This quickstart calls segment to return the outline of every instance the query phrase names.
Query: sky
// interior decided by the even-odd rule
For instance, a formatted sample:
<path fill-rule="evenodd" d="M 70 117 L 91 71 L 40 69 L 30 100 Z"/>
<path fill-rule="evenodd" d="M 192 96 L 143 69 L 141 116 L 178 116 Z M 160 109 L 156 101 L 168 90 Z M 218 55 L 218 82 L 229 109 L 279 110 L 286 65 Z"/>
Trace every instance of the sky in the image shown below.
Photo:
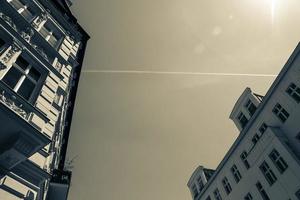
<path fill-rule="evenodd" d="M 237 99 L 246 87 L 251 87 L 254 92 L 264 95 L 276 77 L 267 75 L 277 75 L 298 43 L 300 34 L 299 1 L 295 0 L 153 0 L 86 0 L 73 2 L 72 10 L 79 22 L 91 36 L 87 49 L 77 95 L 67 155 L 69 159 L 74 158 L 72 183 L 69 196 L 70 200 L 98 199 L 113 200 L 189 200 L 191 196 L 186 184 L 193 171 L 199 165 L 215 169 L 239 133 L 228 117 Z"/>

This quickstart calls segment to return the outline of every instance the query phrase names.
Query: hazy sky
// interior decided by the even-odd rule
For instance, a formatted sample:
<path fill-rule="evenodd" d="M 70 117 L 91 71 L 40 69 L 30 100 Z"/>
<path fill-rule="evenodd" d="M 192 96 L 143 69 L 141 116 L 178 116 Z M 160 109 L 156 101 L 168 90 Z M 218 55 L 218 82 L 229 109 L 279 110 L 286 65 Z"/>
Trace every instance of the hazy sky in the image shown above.
<path fill-rule="evenodd" d="M 215 169 L 238 134 L 233 124 L 228 118 L 234 104 L 246 86 L 250 86 L 256 93 L 265 94 L 274 78 L 262 76 L 225 76 L 190 74 L 160 74 L 156 72 L 187 72 L 261 74 L 277 74 L 297 44 L 300 36 L 299 0 L 165 0 L 76 0 L 72 8 L 73 12 L 83 26 L 91 35 L 83 68 L 86 72 L 82 72 L 72 126 L 68 154 L 69 159 L 77 155 L 74 165 L 72 185 L 68 199 L 73 200 L 97 199 L 102 200 L 189 200 L 191 197 L 186 184 L 194 169 L 200 164 Z M 100 73 L 104 70 L 115 71 L 154 71 L 154 74 L 132 73 Z"/>

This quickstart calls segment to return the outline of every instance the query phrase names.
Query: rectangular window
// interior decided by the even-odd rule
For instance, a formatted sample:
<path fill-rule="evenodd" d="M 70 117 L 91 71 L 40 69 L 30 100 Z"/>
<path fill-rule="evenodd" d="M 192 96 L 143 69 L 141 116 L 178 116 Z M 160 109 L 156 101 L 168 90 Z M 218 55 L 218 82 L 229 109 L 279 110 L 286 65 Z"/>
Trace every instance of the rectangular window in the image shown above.
<path fill-rule="evenodd" d="M 251 100 L 248 100 L 246 104 L 245 105 L 245 106 L 248 111 L 250 115 L 250 116 L 254 116 L 253 115 L 255 112 L 257 108 L 252 102 Z"/>
<path fill-rule="evenodd" d="M 254 145 L 259 141 L 260 137 L 256 132 L 252 138 L 252 142 Z"/>
<path fill-rule="evenodd" d="M 276 182 L 277 178 L 272 170 L 269 166 L 267 162 L 266 161 L 262 161 L 264 162 L 259 166 L 261 167 L 259 167 L 264 176 L 270 185 L 274 184 Z"/>
<path fill-rule="evenodd" d="M 59 31 L 56 27 L 55 29 L 55 25 L 48 21 L 44 25 L 40 30 L 40 33 L 45 39 L 52 47 L 57 48 L 59 44 L 62 37 L 60 33 L 59 35 Z"/>
<path fill-rule="evenodd" d="M 224 177 L 222 181 L 223 186 L 227 194 L 231 194 L 230 193 L 232 190 L 232 188 L 227 178 L 228 177 Z"/>
<path fill-rule="evenodd" d="M 0 38 L 0 50 L 2 46 L 3 47 L 5 45 L 5 41 L 4 40 Z"/>
<path fill-rule="evenodd" d="M 291 83 L 286 90 L 286 91 L 298 104 L 300 101 L 300 88 L 295 85 L 297 84 Z"/>
<path fill-rule="evenodd" d="M 264 189 L 261 183 L 259 182 L 257 182 L 256 185 L 256 187 L 260 194 L 263 200 L 270 200 L 269 196 L 268 195 Z"/>
<path fill-rule="evenodd" d="M 0 37 L 0 54 L 1 56 L 2 52 L 4 52 L 6 42 L 2 39 Z"/>
<path fill-rule="evenodd" d="M 199 188 L 200 193 L 202 191 L 204 187 L 204 184 L 200 176 L 197 180 Z"/>
<path fill-rule="evenodd" d="M 270 158 L 280 173 L 283 173 L 288 167 L 287 163 L 286 162 L 279 153 L 276 149 L 273 149 L 271 153 L 269 155 Z"/>
<path fill-rule="evenodd" d="M 244 128 L 248 122 L 248 120 L 243 113 L 241 113 L 238 115 L 238 119 L 240 124 L 242 128 Z"/>
<path fill-rule="evenodd" d="M 253 198 L 251 194 L 250 193 L 246 193 L 248 194 L 244 197 L 244 200 L 253 200 Z"/>
<path fill-rule="evenodd" d="M 261 134 L 262 136 L 264 134 L 267 128 L 267 125 L 265 123 L 261 123 L 263 124 L 259 127 L 259 131 Z"/>
<path fill-rule="evenodd" d="M 13 65 L 7 72 L 4 76 L 2 80 L 5 83 L 16 92 L 21 95 L 21 96 L 27 100 L 29 100 L 32 95 L 35 88 L 41 76 L 40 72 L 39 72 L 32 66 L 21 56 L 19 56 L 15 63 Z"/>
<path fill-rule="evenodd" d="M 236 165 L 234 164 L 231 168 L 231 172 L 237 184 L 241 179 L 242 177 Z"/>
<path fill-rule="evenodd" d="M 272 111 L 283 123 L 288 119 L 289 115 L 289 114 L 278 102 L 274 107 Z"/>
<path fill-rule="evenodd" d="M 195 184 L 192 186 L 192 190 L 193 196 L 195 198 L 198 194 L 197 186 Z"/>
<path fill-rule="evenodd" d="M 300 140 L 300 132 L 296 135 L 296 138 L 299 142 Z"/>
<path fill-rule="evenodd" d="M 251 168 L 250 167 L 250 165 L 247 159 L 248 154 L 247 153 L 246 151 L 243 151 L 240 156 L 240 157 L 246 168 L 247 169 Z"/>
<path fill-rule="evenodd" d="M 215 189 L 213 193 L 216 200 L 222 200 L 222 198 L 218 189 L 219 188 Z"/>
<path fill-rule="evenodd" d="M 205 199 L 207 200 L 211 200 L 211 197 L 209 196 Z"/>
<path fill-rule="evenodd" d="M 300 200 L 300 189 L 295 193 L 295 197 L 296 196 L 298 200 Z"/>

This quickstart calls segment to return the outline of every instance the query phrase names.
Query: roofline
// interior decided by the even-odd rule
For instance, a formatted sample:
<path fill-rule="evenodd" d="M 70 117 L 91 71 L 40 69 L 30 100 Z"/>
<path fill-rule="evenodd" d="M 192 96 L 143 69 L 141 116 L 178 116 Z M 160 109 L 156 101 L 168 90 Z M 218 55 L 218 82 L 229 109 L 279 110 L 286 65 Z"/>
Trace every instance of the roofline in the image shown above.
<path fill-rule="evenodd" d="M 251 88 L 247 87 L 245 88 L 247 89 L 244 89 L 243 93 L 242 93 L 236 102 L 230 114 L 229 118 L 232 119 L 234 118 L 234 115 L 237 110 L 240 106 L 240 105 L 244 99 L 247 94 L 252 93 L 252 92 Z"/>
<path fill-rule="evenodd" d="M 64 0 L 60 1 L 65 5 L 63 6 L 56 0 L 52 0 L 50 1 L 57 10 L 63 15 L 63 14 L 67 14 L 70 19 L 69 22 L 74 23 L 78 28 L 80 33 L 82 33 L 84 37 L 88 40 L 90 39 L 90 35 L 86 32 L 78 22 L 77 18 L 72 14 L 72 12 L 67 4 Z"/>
<path fill-rule="evenodd" d="M 201 165 L 199 165 L 193 172 L 187 183 L 187 186 L 190 186 L 192 181 L 196 175 L 199 170 L 203 170 L 205 168 Z"/>
<path fill-rule="evenodd" d="M 210 185 L 212 183 L 219 173 L 236 148 L 240 143 L 246 134 L 249 129 L 252 125 L 257 117 L 263 109 L 272 95 L 275 89 L 281 81 L 284 76 L 288 71 L 295 59 L 298 55 L 300 51 L 300 43 L 298 43 L 298 44 L 282 69 L 271 86 L 264 98 L 260 104 L 257 110 L 254 114 L 250 119 L 247 124 L 244 128 L 240 133 L 238 137 L 228 151 L 216 169 L 215 173 L 213 175 L 210 179 L 205 186 L 203 190 L 198 197 L 199 198 L 203 195 Z"/>

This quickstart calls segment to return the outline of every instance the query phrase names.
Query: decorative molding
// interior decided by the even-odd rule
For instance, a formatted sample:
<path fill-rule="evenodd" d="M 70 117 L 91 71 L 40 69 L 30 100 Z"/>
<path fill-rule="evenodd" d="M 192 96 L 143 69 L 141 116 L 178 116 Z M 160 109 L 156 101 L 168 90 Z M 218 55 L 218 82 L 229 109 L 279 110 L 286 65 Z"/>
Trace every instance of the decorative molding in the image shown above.
<path fill-rule="evenodd" d="M 18 52 L 21 51 L 21 47 L 14 42 L 13 42 L 10 49 L 8 51 L 4 56 L 2 60 L 3 60 L 5 64 L 9 62 L 14 55 Z"/>
<path fill-rule="evenodd" d="M 4 103 L 7 106 L 14 111 L 19 115 L 26 120 L 28 120 L 30 113 L 30 112 L 23 107 L 23 104 L 17 103 L 16 104 L 17 100 L 16 96 L 13 95 L 6 92 L 2 89 L 0 89 L 1 93 L 0 94 L 0 102 Z"/>
<path fill-rule="evenodd" d="M 34 32 L 32 28 L 28 27 L 25 31 L 21 31 L 20 35 L 21 35 L 22 38 L 28 42 L 30 42 L 31 39 L 34 34 Z"/>
<path fill-rule="evenodd" d="M 37 29 L 38 29 L 40 24 L 48 19 L 48 14 L 45 12 L 41 12 L 41 13 L 37 18 L 36 20 L 31 23 L 34 28 Z"/>

